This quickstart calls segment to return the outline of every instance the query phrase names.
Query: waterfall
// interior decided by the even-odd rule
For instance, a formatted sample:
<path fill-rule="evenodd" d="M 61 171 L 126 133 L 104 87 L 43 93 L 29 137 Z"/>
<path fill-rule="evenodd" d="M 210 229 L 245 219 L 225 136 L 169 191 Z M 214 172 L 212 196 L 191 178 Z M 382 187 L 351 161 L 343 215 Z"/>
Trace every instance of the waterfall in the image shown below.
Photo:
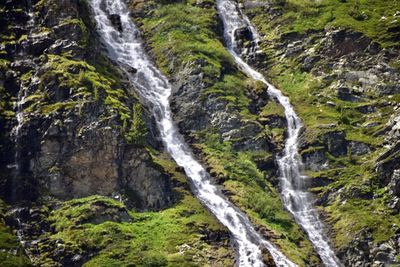
<path fill-rule="evenodd" d="M 22 172 L 21 167 L 22 152 L 21 137 L 21 132 L 24 122 L 25 116 L 24 109 L 24 105 L 28 96 L 28 90 L 21 85 L 17 96 L 17 100 L 14 105 L 14 109 L 16 110 L 16 118 L 17 122 L 16 126 L 12 129 L 11 135 L 15 144 L 14 164 L 7 166 L 8 168 L 13 169 L 13 175 L 11 181 L 10 188 L 9 201 L 13 202 L 18 200 L 17 184 Z M 31 5 L 31 1 L 27 1 L 26 11 L 27 11 L 29 18 L 25 28 L 29 30 L 29 37 L 32 33 L 32 30 L 35 25 L 35 16 Z M 25 57 L 26 53 L 23 49 L 20 53 L 20 57 Z"/>
<path fill-rule="evenodd" d="M 248 218 L 231 203 L 212 182 L 207 172 L 193 156 L 188 146 L 178 132 L 177 128 L 173 122 L 169 101 L 171 93 L 171 86 L 168 80 L 153 64 L 147 55 L 137 27 L 131 20 L 129 10 L 123 0 L 91 0 L 90 3 L 101 39 L 107 49 L 109 57 L 114 61 L 124 70 L 141 97 L 151 108 L 166 150 L 179 166 L 183 167 L 192 184 L 194 193 L 197 197 L 216 217 L 220 222 L 228 228 L 237 247 L 239 266 L 263 266 L 261 247 L 267 248 L 278 266 L 295 266 L 274 246 L 255 231 Z M 128 71 L 133 68 L 138 70 L 134 75 Z M 115 25 L 116 18 L 121 21 Z"/>
<path fill-rule="evenodd" d="M 298 151 L 298 143 L 299 135 L 302 125 L 300 119 L 291 105 L 288 97 L 284 96 L 280 91 L 267 81 L 263 75 L 248 65 L 240 56 L 240 50 L 235 39 L 235 31 L 240 28 L 248 28 L 252 34 L 254 53 L 258 49 L 259 37 L 255 29 L 251 24 L 247 17 L 242 13 L 235 2 L 228 0 L 217 0 L 217 8 L 224 25 L 224 35 L 227 47 L 230 53 L 234 58 L 237 64 L 249 77 L 262 82 L 268 86 L 269 95 L 274 98 L 284 107 L 288 128 L 287 137 L 284 150 L 282 156 L 278 158 L 280 174 L 280 181 L 282 190 L 281 194 L 285 207 L 292 213 L 296 220 L 306 232 L 310 240 L 326 266 L 333 267 L 341 265 L 334 252 L 330 247 L 324 232 L 324 227 L 312 205 L 312 199 L 311 195 L 307 190 L 304 184 L 305 176 L 301 174 L 302 165 L 301 158 Z"/>

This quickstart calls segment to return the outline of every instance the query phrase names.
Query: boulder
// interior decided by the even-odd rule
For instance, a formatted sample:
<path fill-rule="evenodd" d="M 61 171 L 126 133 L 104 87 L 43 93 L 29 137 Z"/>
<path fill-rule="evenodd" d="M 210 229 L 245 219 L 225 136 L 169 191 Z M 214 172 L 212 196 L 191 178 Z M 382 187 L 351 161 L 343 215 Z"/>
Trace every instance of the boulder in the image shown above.
<path fill-rule="evenodd" d="M 349 144 L 350 153 L 357 156 L 364 155 L 370 153 L 371 151 L 370 147 L 366 144 L 361 142 L 354 141 L 350 141 Z"/>
<path fill-rule="evenodd" d="M 234 33 L 234 37 L 236 41 L 241 40 L 242 42 L 251 41 L 253 40 L 253 35 L 250 28 L 246 27 L 240 27 L 242 28 L 237 28 Z"/>
<path fill-rule="evenodd" d="M 322 141 L 326 150 L 331 154 L 336 157 L 340 156 L 344 156 L 347 155 L 347 146 L 346 133 L 343 131 L 332 131 L 324 134 L 322 138 Z"/>
<path fill-rule="evenodd" d="M 371 42 L 371 40 L 367 37 L 361 33 L 345 29 L 341 29 L 335 30 L 326 33 L 327 39 L 323 50 L 326 55 L 334 58 L 339 57 L 353 53 L 355 54 L 359 54 L 364 52 Z"/>
<path fill-rule="evenodd" d="M 361 102 L 362 100 L 363 99 L 358 96 L 358 93 L 345 86 L 339 86 L 337 90 L 337 97 L 342 100 L 344 101 L 355 102 Z"/>
<path fill-rule="evenodd" d="M 310 149 L 306 150 L 306 151 L 301 153 L 302 159 L 305 169 L 313 171 L 320 171 L 328 168 L 328 162 L 327 158 L 325 154 L 326 152 L 324 148 L 322 147 L 318 147 L 320 148 Z"/>

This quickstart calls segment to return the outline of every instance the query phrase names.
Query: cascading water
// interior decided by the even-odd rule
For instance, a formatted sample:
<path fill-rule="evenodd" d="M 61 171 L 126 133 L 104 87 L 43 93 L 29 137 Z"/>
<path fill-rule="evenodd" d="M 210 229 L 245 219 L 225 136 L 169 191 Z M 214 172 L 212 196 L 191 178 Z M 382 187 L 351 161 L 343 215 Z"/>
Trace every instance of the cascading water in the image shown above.
<path fill-rule="evenodd" d="M 152 108 L 160 133 L 166 149 L 179 166 L 183 167 L 187 175 L 191 180 L 195 194 L 201 201 L 218 219 L 224 225 L 229 229 L 238 249 L 239 266 L 263 266 L 261 247 L 263 246 L 267 248 L 278 266 L 295 266 L 275 247 L 269 242 L 265 240 L 255 231 L 248 218 L 226 199 L 217 187 L 211 183 L 210 177 L 202 166 L 195 160 L 187 146 L 178 132 L 173 122 L 169 102 L 171 91 L 171 86 L 168 81 L 150 61 L 139 37 L 139 30 L 131 20 L 127 6 L 122 0 L 92 0 L 90 2 L 101 38 L 108 51 L 109 57 L 116 62 L 126 73 L 133 84 L 138 90 L 140 95 Z M 121 25 L 116 25 L 111 22 L 111 17 L 120 19 Z M 129 71 L 132 67 L 137 69 L 137 73 L 132 75 Z"/>
<path fill-rule="evenodd" d="M 12 134 L 15 144 L 14 165 L 8 166 L 9 168 L 13 168 L 14 170 L 10 188 L 11 190 L 9 198 L 10 202 L 14 202 L 18 201 L 17 186 L 18 180 L 23 172 L 21 168 L 22 149 L 21 144 L 21 131 L 24 124 L 24 120 L 26 115 L 24 111 L 24 105 L 28 96 L 28 89 L 21 87 L 18 93 L 17 100 L 15 104 L 17 124 L 14 128 Z M 20 243 L 26 254 L 32 263 L 32 258 L 31 254 L 26 248 L 26 239 L 24 233 L 24 227 L 23 223 L 20 218 L 21 208 L 17 208 L 10 211 L 15 219 L 17 228 L 16 235 L 17 233 L 17 239 Z M 29 18 L 26 28 L 29 32 L 30 36 L 35 25 L 35 17 L 30 0 L 25 2 L 27 4 L 26 8 L 28 12 Z M 23 57 L 27 54 L 22 50 L 20 54 Z"/>
<path fill-rule="evenodd" d="M 10 199 L 11 203 L 17 199 L 17 187 L 16 183 L 21 173 L 21 131 L 24 123 L 25 115 L 24 109 L 24 105 L 28 96 L 28 91 L 22 85 L 18 93 L 17 100 L 15 104 L 17 124 L 11 133 L 14 139 L 15 146 L 14 165 L 7 166 L 10 168 L 14 168 L 14 172 L 13 177 L 11 184 L 11 188 Z M 31 9 L 31 5 L 30 1 L 27 1 L 27 7 L 29 18 L 26 28 L 29 32 L 29 36 L 35 24 L 35 20 L 34 13 Z M 20 53 L 21 57 L 25 56 L 25 51 L 23 49 Z"/>
<path fill-rule="evenodd" d="M 228 0 L 217 0 L 217 8 L 224 25 L 224 35 L 227 47 L 236 62 L 249 77 L 262 82 L 268 86 L 268 91 L 271 97 L 276 98 L 285 110 L 285 115 L 288 125 L 288 135 L 283 154 L 278 160 L 281 176 L 282 198 L 286 207 L 294 216 L 296 220 L 303 228 L 307 233 L 310 240 L 315 247 L 325 265 L 330 267 L 341 266 L 341 264 L 330 247 L 324 233 L 323 225 L 319 219 L 317 212 L 313 209 L 311 196 L 307 191 L 304 182 L 306 177 L 301 174 L 302 164 L 300 156 L 298 152 L 298 140 L 301 127 L 301 122 L 290 103 L 289 98 L 285 96 L 277 89 L 267 81 L 263 75 L 248 65 L 240 56 L 240 50 L 235 39 L 235 31 L 240 28 L 246 27 L 251 30 L 254 45 L 253 50 L 257 50 L 259 39 L 258 34 L 247 18 L 240 10 L 235 2 Z"/>

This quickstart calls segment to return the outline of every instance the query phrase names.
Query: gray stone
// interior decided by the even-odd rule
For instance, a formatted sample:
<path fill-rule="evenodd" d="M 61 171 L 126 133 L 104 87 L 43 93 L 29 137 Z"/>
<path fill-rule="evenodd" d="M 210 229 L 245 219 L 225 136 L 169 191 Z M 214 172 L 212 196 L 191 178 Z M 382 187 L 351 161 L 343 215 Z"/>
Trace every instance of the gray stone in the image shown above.
<path fill-rule="evenodd" d="M 344 101 L 355 102 L 361 102 L 362 100 L 354 91 L 347 87 L 340 86 L 337 90 L 337 97 L 342 100 Z"/>
<path fill-rule="evenodd" d="M 366 144 L 361 142 L 354 141 L 350 141 L 349 144 L 350 153 L 357 156 L 364 155 L 370 153 L 371 151 L 370 147 Z"/>
<path fill-rule="evenodd" d="M 313 150 L 309 152 L 302 153 L 302 158 L 304 165 L 307 170 L 316 171 L 320 171 L 328 168 L 328 161 L 325 154 L 325 150 L 322 148 L 314 150 Z"/>

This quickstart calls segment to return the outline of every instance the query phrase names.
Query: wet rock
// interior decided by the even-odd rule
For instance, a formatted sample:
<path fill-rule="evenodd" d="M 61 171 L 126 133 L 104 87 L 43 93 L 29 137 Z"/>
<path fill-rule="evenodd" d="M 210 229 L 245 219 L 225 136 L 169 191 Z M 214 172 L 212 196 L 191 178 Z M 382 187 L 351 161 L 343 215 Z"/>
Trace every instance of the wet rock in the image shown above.
<path fill-rule="evenodd" d="M 317 177 L 315 178 L 310 178 L 308 182 L 309 186 L 312 187 L 323 187 L 327 186 L 333 182 L 335 181 L 326 177 Z"/>
<path fill-rule="evenodd" d="M 395 145 L 398 140 L 400 140 L 400 109 L 398 109 L 398 111 L 393 114 L 389 120 L 386 125 L 387 129 L 387 132 L 385 137 L 385 141 L 388 145 L 392 146 Z"/>
<path fill-rule="evenodd" d="M 298 54 L 304 50 L 304 48 L 300 41 L 296 41 L 298 42 L 294 42 L 287 45 L 285 52 L 285 57 L 292 57 Z M 316 61 L 312 63 L 310 64 L 312 64 L 316 62 Z"/>
<path fill-rule="evenodd" d="M 318 147 L 320 148 L 311 149 L 308 151 L 302 152 L 301 154 L 304 166 L 307 170 L 316 171 L 320 171 L 328 168 L 328 162 L 327 158 L 325 154 L 326 152 L 324 148 L 322 147 Z"/>
<path fill-rule="evenodd" d="M 185 67 L 183 71 L 176 77 L 176 81 L 173 85 L 173 89 L 171 103 L 171 108 L 173 112 L 174 118 L 178 125 L 181 131 L 186 132 L 205 129 L 210 123 L 210 119 L 208 114 L 217 108 L 222 110 L 224 105 L 223 101 L 215 101 L 211 94 L 205 101 L 201 97 L 201 92 L 205 85 L 200 74 L 202 67 L 205 63 L 200 60 Z"/>
<path fill-rule="evenodd" d="M 117 31 L 122 32 L 123 30 L 121 19 L 119 15 L 117 14 L 110 14 L 109 13 L 108 18 L 113 26 Z"/>
<path fill-rule="evenodd" d="M 249 91 L 246 95 L 251 99 L 251 102 L 248 107 L 249 111 L 253 114 L 259 114 L 261 110 L 270 100 L 267 88 L 264 89 L 266 90 L 261 90 L 257 91 L 253 90 Z"/>
<path fill-rule="evenodd" d="M 396 169 L 398 170 L 394 170 L 394 171 L 391 178 L 390 182 L 389 182 L 388 186 L 390 190 L 391 195 L 398 197 L 400 197 L 400 169 Z"/>
<path fill-rule="evenodd" d="M 78 43 L 71 41 L 73 42 L 71 42 L 67 40 L 56 40 L 50 47 L 46 49 L 46 52 L 53 54 L 58 54 L 69 53 L 73 56 L 78 57 L 82 57 L 86 53 L 85 49 L 81 47 Z"/>
<path fill-rule="evenodd" d="M 234 36 L 235 40 L 239 40 L 243 42 L 250 41 L 252 41 L 253 37 L 251 30 L 247 27 L 240 27 L 242 28 L 237 28 L 234 33 Z"/>
<path fill-rule="evenodd" d="M 365 230 L 357 234 L 357 235 L 353 240 L 351 244 L 344 250 L 339 252 L 339 257 L 346 266 L 365 266 L 365 262 L 366 263 L 370 262 L 370 243 L 372 239 L 370 232 Z"/>
<path fill-rule="evenodd" d="M 213 4 L 211 1 L 207 0 L 197 0 L 196 2 L 196 6 L 203 8 L 210 8 L 214 5 Z"/>
<path fill-rule="evenodd" d="M 150 160 L 150 156 L 144 150 L 140 150 L 128 147 L 124 154 L 122 166 L 122 187 L 127 195 L 130 199 L 128 204 L 139 209 L 145 210 L 149 209 L 153 210 L 157 210 L 172 204 L 175 199 L 172 189 L 172 184 L 170 180 L 170 177 L 160 172 L 160 171 Z"/>
<path fill-rule="evenodd" d="M 222 244 L 228 240 L 229 240 L 229 233 L 226 231 L 210 231 L 206 229 L 201 229 L 200 232 L 203 236 L 200 238 L 210 244 Z"/>
<path fill-rule="evenodd" d="M 37 56 L 41 55 L 44 51 L 46 49 L 51 46 L 54 42 L 54 40 L 50 37 L 47 35 L 40 35 L 42 36 L 37 36 L 28 43 L 27 42 L 26 47 L 25 49 L 29 50 L 30 53 Z"/>
<path fill-rule="evenodd" d="M 376 112 L 376 106 L 372 105 L 362 105 L 364 106 L 360 106 L 355 109 L 364 114 L 368 114 Z"/>
<path fill-rule="evenodd" d="M 380 43 L 372 42 L 371 43 L 367 48 L 367 50 L 370 54 L 374 55 L 378 54 L 381 49 L 380 45 L 378 44 Z"/>
<path fill-rule="evenodd" d="M 126 70 L 130 73 L 133 74 L 137 73 L 138 70 L 132 67 L 130 67 Z"/>

